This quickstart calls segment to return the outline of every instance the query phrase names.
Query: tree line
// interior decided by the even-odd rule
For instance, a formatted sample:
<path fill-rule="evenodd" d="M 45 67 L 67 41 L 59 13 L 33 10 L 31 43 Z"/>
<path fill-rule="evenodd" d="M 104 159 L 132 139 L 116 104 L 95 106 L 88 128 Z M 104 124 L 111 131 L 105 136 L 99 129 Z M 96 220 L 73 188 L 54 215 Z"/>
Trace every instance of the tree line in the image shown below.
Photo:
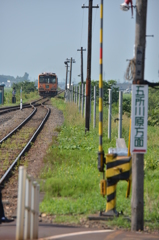
<path fill-rule="evenodd" d="M 22 77 L 18 76 L 16 78 L 12 76 L 8 75 L 0 75 L 0 80 L 1 84 L 3 81 L 5 83 L 9 80 L 12 82 L 10 83 L 14 82 L 19 83 L 17 82 L 25 81 L 29 80 L 29 75 L 26 71 Z"/>
<path fill-rule="evenodd" d="M 21 87 L 22 87 L 22 91 L 26 93 L 27 94 L 31 92 L 33 92 L 37 91 L 36 87 L 34 83 L 34 82 L 27 81 L 23 81 L 18 83 L 13 83 L 12 87 L 15 88 L 16 92 L 20 92 Z"/>

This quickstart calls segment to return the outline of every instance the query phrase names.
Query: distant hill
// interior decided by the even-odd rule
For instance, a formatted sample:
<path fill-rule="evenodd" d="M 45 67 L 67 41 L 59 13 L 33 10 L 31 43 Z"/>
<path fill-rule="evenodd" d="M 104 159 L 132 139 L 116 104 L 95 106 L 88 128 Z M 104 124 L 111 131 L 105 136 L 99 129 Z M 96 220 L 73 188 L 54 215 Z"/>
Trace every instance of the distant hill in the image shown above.
<path fill-rule="evenodd" d="M 29 80 L 29 75 L 26 71 L 24 74 L 24 76 L 20 77 L 21 76 L 17 76 L 16 78 L 12 76 L 8 75 L 0 75 L 0 83 L 5 83 L 3 84 L 7 85 L 9 79 L 11 86 L 13 83 L 17 83 L 23 81 Z"/>
<path fill-rule="evenodd" d="M 9 80 L 12 82 L 16 80 L 15 79 L 13 76 L 9 76 L 8 74 L 8 76 L 4 75 L 0 75 L 0 83 L 6 83 L 8 79 Z"/>

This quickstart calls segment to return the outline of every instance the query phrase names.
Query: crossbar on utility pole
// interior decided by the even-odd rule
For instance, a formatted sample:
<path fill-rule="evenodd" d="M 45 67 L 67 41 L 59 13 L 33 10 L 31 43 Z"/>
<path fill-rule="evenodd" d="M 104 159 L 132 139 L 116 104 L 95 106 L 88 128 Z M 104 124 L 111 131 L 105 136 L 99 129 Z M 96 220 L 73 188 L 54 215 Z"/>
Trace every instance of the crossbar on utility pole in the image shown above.
<path fill-rule="evenodd" d="M 89 131 L 90 121 L 90 96 L 91 78 L 91 54 L 92 36 L 92 8 L 99 8 L 99 6 L 93 6 L 93 0 L 89 0 L 89 6 L 87 6 L 83 5 L 82 8 L 89 8 L 88 21 L 88 45 L 87 50 L 88 48 L 87 57 L 87 70 L 86 87 L 86 110 L 85 127 L 85 132 L 88 131 Z"/>
<path fill-rule="evenodd" d="M 81 84 L 83 84 L 83 51 L 87 51 L 86 50 L 85 48 L 84 50 L 82 46 L 81 49 L 77 49 L 77 51 L 81 51 Z"/>
<path fill-rule="evenodd" d="M 134 231 L 143 230 L 144 228 L 144 154 L 142 153 L 133 153 L 132 160 L 132 190 L 131 211 L 131 230 Z M 141 48 L 143 53 L 142 56 L 141 63 L 140 75 L 139 77 L 136 69 L 135 80 L 141 79 L 140 83 L 144 80 L 144 76 L 145 46 L 146 27 L 147 7 L 147 0 L 136 0 L 136 22 L 135 43 L 135 51 L 136 67 L 137 69 L 137 49 Z"/>

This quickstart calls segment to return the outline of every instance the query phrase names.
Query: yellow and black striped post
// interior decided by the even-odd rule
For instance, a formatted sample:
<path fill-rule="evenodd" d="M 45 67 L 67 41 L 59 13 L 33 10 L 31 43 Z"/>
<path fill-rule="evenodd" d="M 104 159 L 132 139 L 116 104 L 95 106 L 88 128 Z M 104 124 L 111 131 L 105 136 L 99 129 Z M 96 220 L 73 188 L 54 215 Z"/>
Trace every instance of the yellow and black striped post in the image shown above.
<path fill-rule="evenodd" d="M 131 174 L 131 168 L 132 164 L 131 162 L 130 149 L 128 156 L 119 156 L 116 154 L 107 154 L 105 159 L 102 143 L 103 131 L 103 0 L 101 0 L 100 11 L 100 59 L 99 63 L 100 63 L 99 85 L 99 141 L 98 162 L 98 170 L 103 173 L 103 180 L 101 180 L 100 189 L 101 193 L 103 196 L 107 195 L 107 200 L 106 209 L 105 211 L 100 213 L 101 216 L 114 216 L 114 215 L 118 216 L 119 214 L 116 210 L 116 188 L 118 181 L 123 180 L 124 180 L 128 181 L 129 187 L 128 185 L 127 196 L 128 196 L 130 192 Z M 106 175 L 105 177 L 104 171 L 104 167 L 106 164 Z M 106 176 L 107 182 L 105 179 Z"/>
<path fill-rule="evenodd" d="M 99 83 L 99 143 L 98 160 L 98 169 L 100 172 L 104 172 L 104 153 L 102 145 L 103 127 L 103 81 L 102 77 L 103 73 L 103 0 L 101 0 L 100 11 L 100 61 L 99 59 L 100 66 Z"/>
<path fill-rule="evenodd" d="M 114 215 L 118 216 L 119 214 L 116 210 L 116 188 L 118 181 L 122 180 L 126 180 L 127 181 L 130 179 L 131 175 L 131 171 L 132 163 L 131 156 L 119 156 L 116 154 L 107 154 L 106 157 L 106 169 L 107 187 L 107 199 L 106 210 L 105 215 Z"/>
<path fill-rule="evenodd" d="M 106 211 L 101 215 L 108 216 L 114 216 L 114 215 L 118 216 L 119 214 L 120 213 L 116 211 L 116 189 L 118 181 L 122 180 L 126 180 L 128 183 L 126 195 L 126 197 L 128 197 L 130 193 L 130 190 L 132 178 L 132 160 L 130 150 L 130 144 L 131 124 L 131 118 L 130 120 L 129 139 L 128 148 L 128 152 L 127 156 L 119 156 L 116 154 L 107 154 L 106 157 L 106 163 L 105 161 L 106 167 L 106 177 L 107 181 L 106 192 L 107 198 Z"/>

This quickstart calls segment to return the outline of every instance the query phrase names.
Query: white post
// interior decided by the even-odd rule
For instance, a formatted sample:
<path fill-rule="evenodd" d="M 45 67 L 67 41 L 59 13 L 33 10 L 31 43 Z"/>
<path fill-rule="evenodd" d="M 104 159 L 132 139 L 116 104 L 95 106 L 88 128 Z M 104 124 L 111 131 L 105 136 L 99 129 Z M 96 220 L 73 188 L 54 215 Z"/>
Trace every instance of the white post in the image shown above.
<path fill-rule="evenodd" d="M 24 217 L 25 201 L 25 195 L 26 179 L 26 168 L 22 166 L 19 167 L 19 171 L 18 188 L 18 193 L 17 210 L 17 215 L 16 232 L 16 240 L 23 240 L 24 238 L 23 234 L 24 232 Z"/>
<path fill-rule="evenodd" d="M 94 118 L 93 124 L 93 128 L 97 127 L 96 126 L 96 86 L 94 86 L 94 116 L 93 120 Z"/>
<path fill-rule="evenodd" d="M 31 186 L 32 182 L 31 181 L 31 177 L 29 176 L 27 176 L 26 183 L 26 191 L 25 206 L 25 224 L 24 239 L 30 239 L 30 222 L 31 206 Z"/>
<path fill-rule="evenodd" d="M 35 195 L 34 204 L 35 202 L 34 209 L 35 213 L 34 222 L 35 220 L 34 227 L 34 239 L 37 239 L 38 223 L 37 225 L 38 221 L 38 210 L 37 206 L 38 200 L 38 190 L 37 183 L 35 183 Z"/>
<path fill-rule="evenodd" d="M 76 88 L 76 104 L 78 107 L 78 85 Z"/>
<path fill-rule="evenodd" d="M 32 186 L 31 195 L 31 216 L 30 225 L 31 223 L 30 228 L 30 239 L 33 239 L 31 240 L 35 239 L 35 203 L 36 205 L 35 200 L 36 196 L 35 198 L 36 192 L 35 194 L 36 184 L 35 186 L 36 182 L 33 182 Z"/>
<path fill-rule="evenodd" d="M 90 85 L 90 123 L 91 121 L 91 83 Z"/>
<path fill-rule="evenodd" d="M 84 105 L 84 84 L 82 82 L 82 101 L 81 114 L 83 118 Z"/>
<path fill-rule="evenodd" d="M 79 100 L 78 104 L 79 108 L 79 112 L 80 114 L 81 102 L 81 93 L 80 89 L 81 91 L 81 86 L 79 84 Z"/>
<path fill-rule="evenodd" d="M 69 102 L 71 102 L 71 85 L 69 85 Z"/>
<path fill-rule="evenodd" d="M 123 92 L 121 91 L 119 91 L 119 123 L 118 134 L 118 138 L 122 138 L 122 108 L 123 96 Z"/>
<path fill-rule="evenodd" d="M 71 85 L 71 100 L 73 103 L 73 85 Z"/>
<path fill-rule="evenodd" d="M 76 85 L 75 87 L 75 105 L 76 103 Z"/>
<path fill-rule="evenodd" d="M 108 118 L 108 140 L 109 138 L 111 142 L 111 112 L 112 98 L 112 89 L 109 89 L 109 103 Z"/>
<path fill-rule="evenodd" d="M 85 85 L 85 104 L 84 115 L 84 119 L 86 116 L 86 83 Z"/>
<path fill-rule="evenodd" d="M 78 86 L 76 86 L 76 104 L 78 107 Z"/>
<path fill-rule="evenodd" d="M 39 207 L 40 197 L 39 193 L 40 191 L 40 187 L 38 183 L 37 186 L 37 191 L 36 206 L 36 236 L 35 236 L 37 240 L 38 238 L 38 229 L 39 215 Z"/>
<path fill-rule="evenodd" d="M 67 87 L 66 101 L 67 102 L 68 102 L 69 96 L 69 91 Z"/>
<path fill-rule="evenodd" d="M 74 101 L 76 104 L 76 85 L 74 88 Z"/>
<path fill-rule="evenodd" d="M 104 115 L 104 84 L 102 90 L 103 90 L 102 93 L 103 105 L 103 117 Z"/>
<path fill-rule="evenodd" d="M 22 110 L 22 88 L 21 86 L 20 93 L 20 110 Z"/>

